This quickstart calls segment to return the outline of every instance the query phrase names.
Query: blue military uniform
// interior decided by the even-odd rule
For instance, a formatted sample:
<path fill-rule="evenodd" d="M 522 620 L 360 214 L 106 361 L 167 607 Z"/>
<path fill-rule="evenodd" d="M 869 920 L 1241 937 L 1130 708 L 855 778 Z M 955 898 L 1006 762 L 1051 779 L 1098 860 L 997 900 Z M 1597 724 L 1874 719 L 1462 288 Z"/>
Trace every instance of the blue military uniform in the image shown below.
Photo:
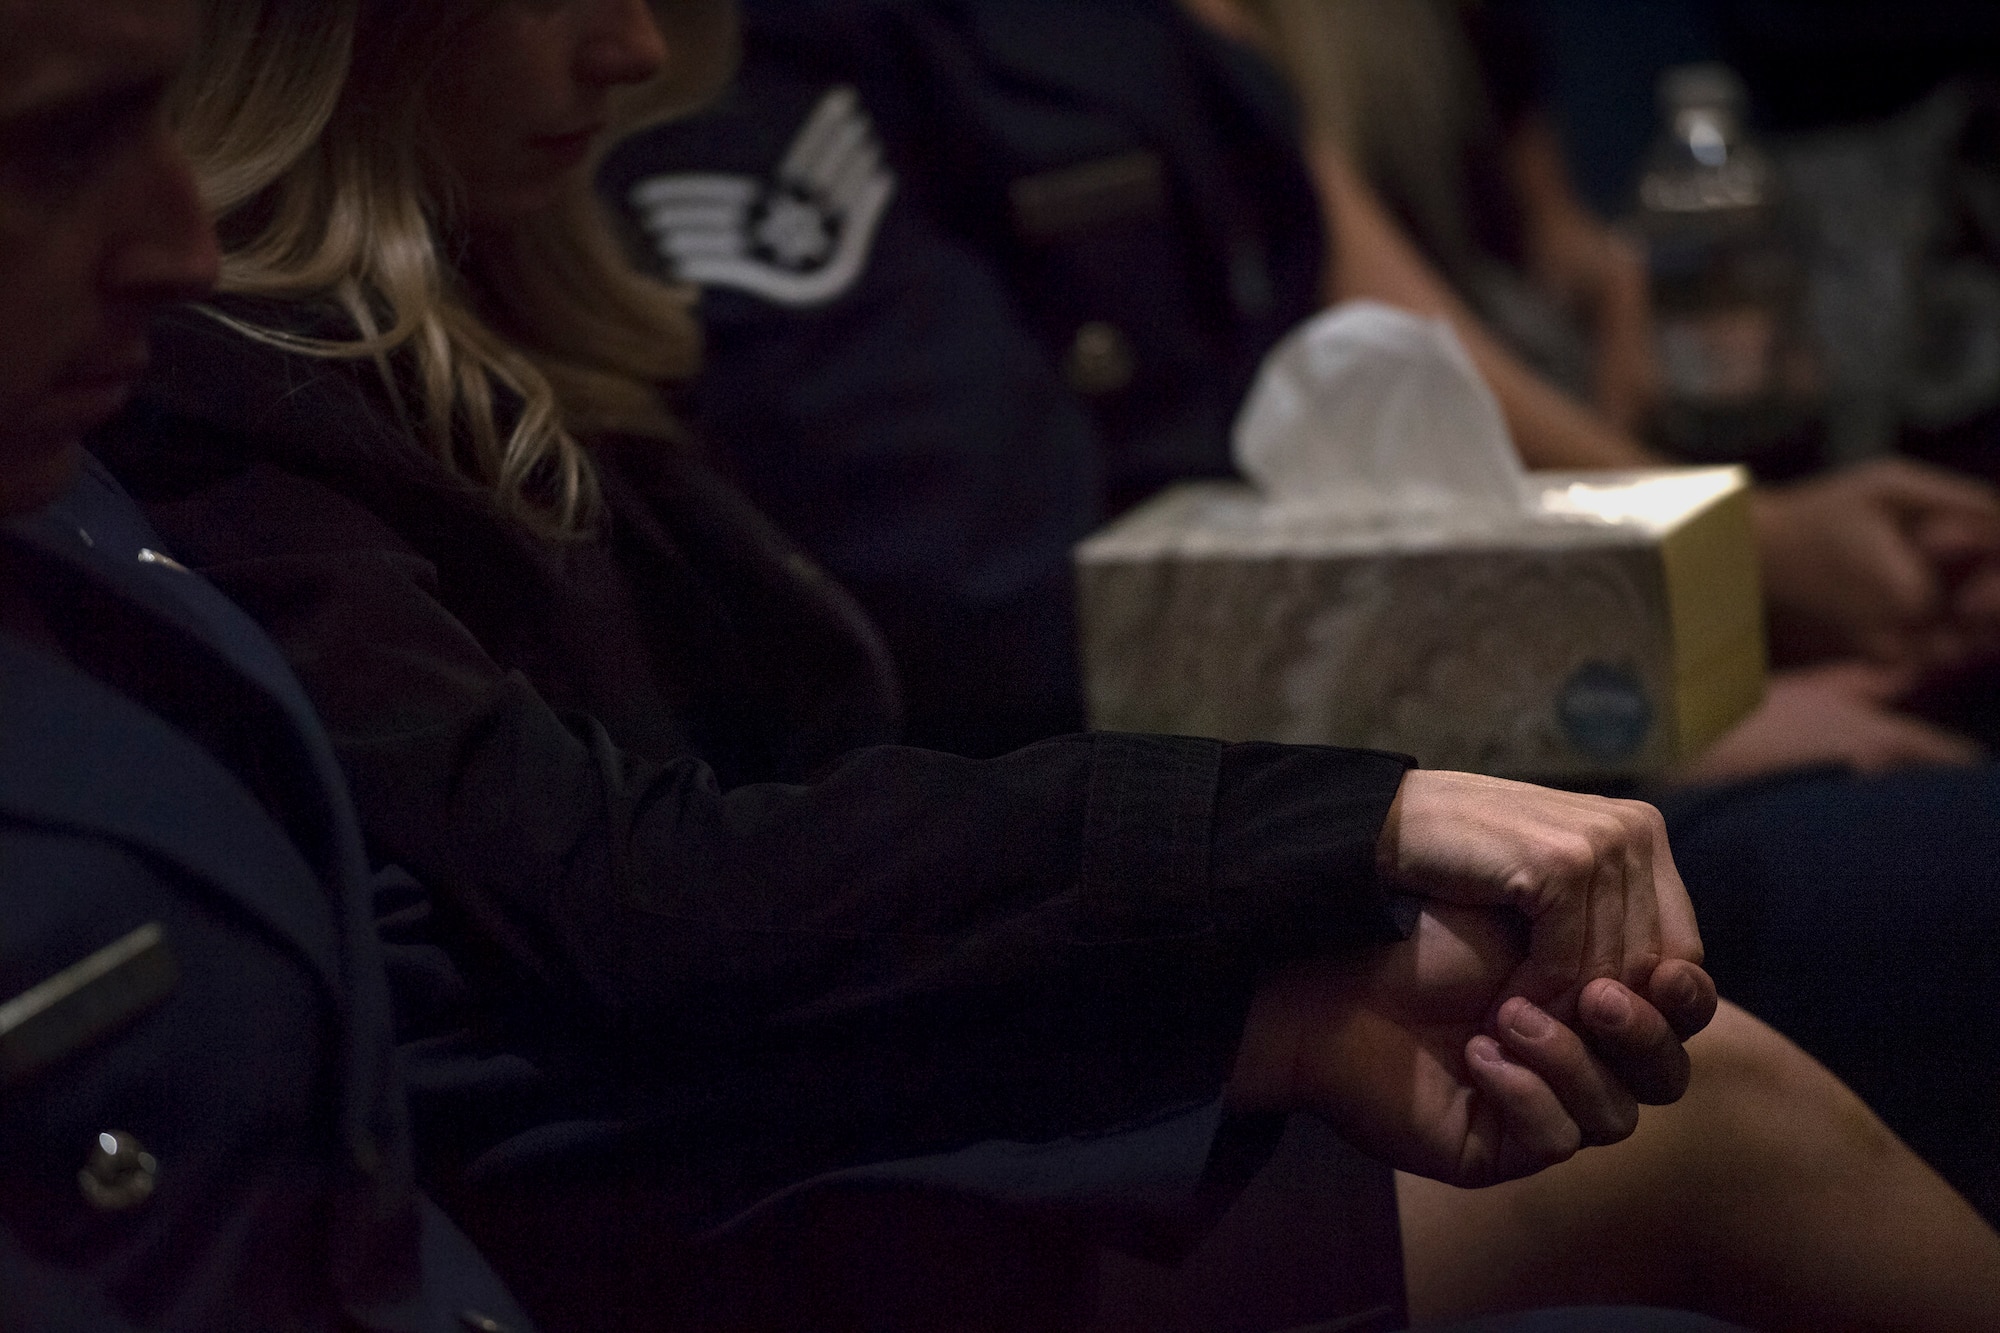
<path fill-rule="evenodd" d="M 388 993 L 370 916 L 368 871 L 343 783 L 315 718 L 273 644 L 215 590 L 168 558 L 135 507 L 94 467 L 57 506 L 0 528 L 10 569 L 52 628 L 61 652 L 0 634 L 0 892 L 8 926 L 0 938 L 0 1308 L 9 1327 L 80 1330 L 361 1328 L 411 1333 L 528 1328 L 527 1320 L 463 1236 L 413 1190 L 404 1100 L 390 1037 Z"/>
<path fill-rule="evenodd" d="M 609 156 L 600 180 L 659 271 L 701 287 L 710 358 L 690 405 L 714 449 L 755 501 L 856 593 L 883 628 L 905 677 L 912 743 L 986 755 L 1082 725 L 1068 549 L 1103 519 L 1175 478 L 1228 473 L 1228 425 L 1265 349 L 1320 302 L 1322 227 L 1281 88 L 1268 68 L 1193 24 L 1170 0 L 749 0 L 741 81 L 714 109 L 629 139 Z"/>

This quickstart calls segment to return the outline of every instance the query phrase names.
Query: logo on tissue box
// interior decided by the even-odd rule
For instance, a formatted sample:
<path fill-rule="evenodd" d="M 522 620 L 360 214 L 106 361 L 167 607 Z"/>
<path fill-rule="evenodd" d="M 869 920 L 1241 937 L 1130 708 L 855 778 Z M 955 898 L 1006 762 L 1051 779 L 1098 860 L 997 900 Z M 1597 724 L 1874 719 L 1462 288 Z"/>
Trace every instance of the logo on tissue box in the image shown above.
<path fill-rule="evenodd" d="M 1638 677 L 1631 669 L 1593 661 L 1577 669 L 1562 686 L 1556 707 L 1565 735 L 1578 750 L 1598 761 L 1611 762 L 1629 758 L 1637 752 L 1651 730 L 1655 709 Z"/>

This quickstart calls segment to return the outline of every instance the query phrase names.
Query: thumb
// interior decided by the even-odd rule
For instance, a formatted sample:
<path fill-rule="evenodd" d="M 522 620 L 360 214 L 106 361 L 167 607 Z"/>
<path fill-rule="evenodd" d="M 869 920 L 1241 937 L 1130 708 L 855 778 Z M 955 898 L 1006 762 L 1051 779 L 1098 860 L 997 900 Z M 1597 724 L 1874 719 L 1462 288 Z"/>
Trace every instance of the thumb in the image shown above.
<path fill-rule="evenodd" d="M 1880 661 L 1870 659 L 1844 661 L 1793 673 L 1801 680 L 1816 680 L 1827 688 L 1853 699 L 1877 705 L 1890 705 L 1905 697 L 1921 683 L 1924 673 L 1921 664 L 1910 660 Z"/>
<path fill-rule="evenodd" d="M 1883 611 L 1901 627 L 1919 623 L 1937 614 L 1942 595 L 1936 572 L 1920 550 L 1893 521 L 1869 525 L 1857 532 L 1861 568 L 1868 570 L 1883 598 Z"/>
<path fill-rule="evenodd" d="M 1927 766 L 1964 767 L 1978 763 L 1984 755 L 1981 747 L 1970 739 L 1918 719 L 1898 714 L 1884 714 L 1878 721 L 1873 741 L 1855 760 L 1856 770 L 1864 773 L 1889 771 L 1901 768 Z"/>

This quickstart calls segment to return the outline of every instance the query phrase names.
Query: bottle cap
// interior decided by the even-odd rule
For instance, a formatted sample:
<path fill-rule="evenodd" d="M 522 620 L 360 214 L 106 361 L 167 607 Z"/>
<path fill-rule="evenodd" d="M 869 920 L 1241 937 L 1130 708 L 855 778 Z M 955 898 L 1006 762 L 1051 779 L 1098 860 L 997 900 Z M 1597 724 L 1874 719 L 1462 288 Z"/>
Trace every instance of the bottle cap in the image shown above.
<path fill-rule="evenodd" d="M 1740 116 L 1747 103 L 1747 92 L 1741 77 L 1727 65 L 1715 62 L 1675 66 L 1667 69 L 1659 77 L 1657 93 L 1660 110 L 1669 116 L 1683 110 L 1699 107 L 1716 109 Z"/>

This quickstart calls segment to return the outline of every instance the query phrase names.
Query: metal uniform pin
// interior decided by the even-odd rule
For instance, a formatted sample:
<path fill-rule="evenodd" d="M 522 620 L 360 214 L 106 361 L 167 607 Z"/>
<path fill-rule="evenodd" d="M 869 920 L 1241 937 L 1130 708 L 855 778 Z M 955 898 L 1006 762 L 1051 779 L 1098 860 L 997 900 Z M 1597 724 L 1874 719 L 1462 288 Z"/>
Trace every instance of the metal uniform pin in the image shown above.
<path fill-rule="evenodd" d="M 131 1135 L 118 1131 L 107 1131 L 99 1134 L 84 1167 L 78 1171 L 79 1184 L 85 1199 L 93 1206 L 108 1213 L 128 1211 L 144 1203 L 154 1192 L 158 1167 L 156 1159 Z"/>

